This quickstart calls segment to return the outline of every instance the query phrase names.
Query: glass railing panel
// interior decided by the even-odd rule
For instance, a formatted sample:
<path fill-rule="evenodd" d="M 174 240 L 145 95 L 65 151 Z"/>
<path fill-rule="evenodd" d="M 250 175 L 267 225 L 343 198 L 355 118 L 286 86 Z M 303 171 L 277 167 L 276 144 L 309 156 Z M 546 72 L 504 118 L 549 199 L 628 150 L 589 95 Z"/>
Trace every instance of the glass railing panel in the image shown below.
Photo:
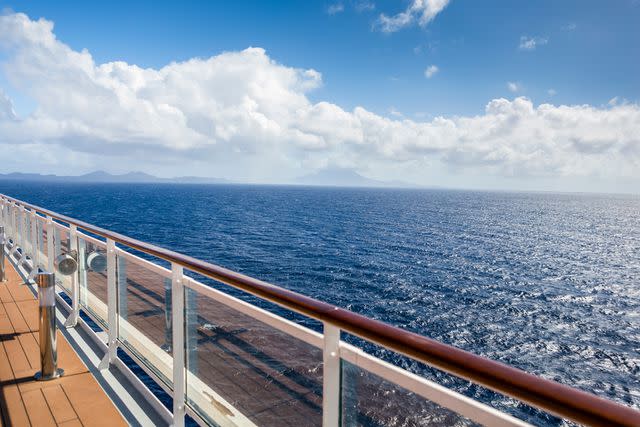
<path fill-rule="evenodd" d="M 347 361 L 342 359 L 342 388 L 341 392 L 342 426 L 378 427 L 391 425 L 396 426 L 420 426 L 424 425 L 447 426 L 474 426 L 479 425 L 472 421 L 423 397 Z"/>
<path fill-rule="evenodd" d="M 103 329 L 108 330 L 107 322 L 108 316 L 107 304 L 108 302 L 107 295 L 107 274 L 106 251 L 106 244 L 88 237 L 78 236 L 79 283 L 79 297 L 80 304 L 100 325 Z"/>
<path fill-rule="evenodd" d="M 32 221 L 30 212 L 25 212 L 24 216 L 24 237 L 23 241 L 24 247 L 24 251 L 26 255 L 33 259 L 34 256 L 33 251 L 32 238 L 32 234 L 31 221 Z"/>
<path fill-rule="evenodd" d="M 70 235 L 68 229 L 59 224 L 55 223 L 54 226 L 54 261 L 61 255 L 69 253 L 70 249 Z M 65 276 L 56 271 L 56 282 L 67 294 L 71 294 L 72 283 L 71 276 Z"/>
<path fill-rule="evenodd" d="M 172 354 L 172 322 L 171 309 L 172 293 L 171 272 L 132 255 L 119 251 L 117 257 L 117 276 L 119 327 L 118 338 L 129 349 L 164 382 L 171 387 L 173 363 Z"/>
<path fill-rule="evenodd" d="M 278 329 L 246 313 L 252 311 L 240 305 L 231 306 L 221 302 L 225 298 L 216 296 L 217 291 L 210 289 L 206 294 L 187 288 L 185 292 L 185 336 L 187 376 L 187 403 L 209 423 L 226 425 L 293 426 L 313 426 L 322 424 L 322 352 L 319 348 Z"/>
<path fill-rule="evenodd" d="M 15 220 L 16 228 L 15 232 L 17 244 L 21 251 L 25 250 L 24 249 L 24 241 L 23 237 L 24 227 L 24 217 L 20 209 L 17 209 L 15 213 Z"/>

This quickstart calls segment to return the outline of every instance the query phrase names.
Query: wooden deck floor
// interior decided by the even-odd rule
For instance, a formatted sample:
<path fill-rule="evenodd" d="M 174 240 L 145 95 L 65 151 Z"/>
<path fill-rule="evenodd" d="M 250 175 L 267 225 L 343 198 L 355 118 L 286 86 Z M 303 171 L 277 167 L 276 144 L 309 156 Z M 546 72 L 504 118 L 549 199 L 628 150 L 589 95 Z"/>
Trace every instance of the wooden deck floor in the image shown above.
<path fill-rule="evenodd" d="M 59 379 L 45 382 L 34 381 L 33 376 L 39 369 L 38 303 L 30 290 L 22 284 L 21 278 L 7 260 L 6 267 L 8 281 L 0 284 L 0 408 L 1 414 L 0 425 L 15 426 L 127 426 L 126 422 L 64 337 L 58 331 L 58 367 L 65 369 L 65 375 Z"/>

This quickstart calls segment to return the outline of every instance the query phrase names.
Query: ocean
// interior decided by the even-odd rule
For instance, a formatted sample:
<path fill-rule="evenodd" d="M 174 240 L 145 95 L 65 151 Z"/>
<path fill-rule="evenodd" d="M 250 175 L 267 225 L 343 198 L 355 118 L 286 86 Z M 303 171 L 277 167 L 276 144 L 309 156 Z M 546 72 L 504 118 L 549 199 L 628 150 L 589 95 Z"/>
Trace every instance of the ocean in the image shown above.
<path fill-rule="evenodd" d="M 0 181 L 1 193 L 140 239 L 184 253 L 249 275 L 557 381 L 640 408 L 640 196 L 393 189 L 293 187 L 287 186 L 131 184 L 52 184 Z M 558 426 L 559 420 L 371 345 L 368 351 L 537 424 Z M 294 316 L 295 320 L 317 329 L 317 324 Z"/>

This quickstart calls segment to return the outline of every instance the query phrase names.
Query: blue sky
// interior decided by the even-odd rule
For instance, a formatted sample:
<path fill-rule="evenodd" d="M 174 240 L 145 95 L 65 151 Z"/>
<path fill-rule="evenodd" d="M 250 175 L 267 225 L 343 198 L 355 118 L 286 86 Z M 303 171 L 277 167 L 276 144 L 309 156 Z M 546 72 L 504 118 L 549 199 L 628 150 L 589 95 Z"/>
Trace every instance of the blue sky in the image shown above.
<path fill-rule="evenodd" d="M 595 187 L 605 191 L 634 188 L 640 181 L 640 106 L 640 1 L 542 1 L 398 0 L 178 2 L 62 2 L 0 0 L 6 16 L 0 28 L 0 108 L 5 104 L 4 144 L 12 144 L 17 157 L 38 151 L 39 144 L 57 145 L 65 159 L 43 159 L 42 170 L 56 173 L 66 169 L 78 174 L 99 167 L 122 173 L 134 168 L 166 176 L 183 172 L 250 182 L 285 182 L 326 167 L 349 168 L 371 178 L 438 186 L 580 190 Z M 384 18 L 395 23 L 394 31 L 384 31 Z M 434 12 L 426 22 L 418 22 L 423 11 Z M 33 37 L 43 34 L 56 40 L 51 43 Z M 118 158 L 124 146 L 132 157 Z M 408 22 L 397 24 L 405 12 Z"/>
<path fill-rule="evenodd" d="M 290 66 L 315 69 L 322 72 L 324 83 L 310 98 L 330 101 L 349 109 L 359 105 L 384 115 L 392 107 L 405 114 L 426 113 L 432 115 L 480 114 L 488 100 L 500 96 L 512 96 L 505 82 L 517 82 L 523 87 L 520 93 L 538 102 L 600 105 L 617 96 L 637 102 L 640 93 L 640 3 L 632 0 L 603 1 L 452 1 L 426 29 L 415 25 L 391 34 L 371 30 L 379 13 L 394 14 L 402 11 L 409 2 L 395 0 L 362 2 L 354 1 L 246 1 L 134 2 L 120 1 L 98 2 L 56 2 L 21 0 L 0 3 L 35 18 L 44 17 L 54 21 L 57 37 L 77 50 L 89 49 L 97 62 L 120 60 L 146 67 L 160 67 L 170 62 L 215 55 L 223 51 L 240 50 L 250 46 L 263 47 L 272 58 Z M 521 36 L 547 38 L 548 42 L 532 51 L 518 49 Z M 440 70 L 431 80 L 424 77 L 424 70 L 434 63 Z M 340 13 L 328 14 L 331 5 L 344 5 Z M 375 9 L 358 10 L 358 5 L 375 4 Z M 547 93 L 550 88 L 557 92 L 553 97 Z"/>

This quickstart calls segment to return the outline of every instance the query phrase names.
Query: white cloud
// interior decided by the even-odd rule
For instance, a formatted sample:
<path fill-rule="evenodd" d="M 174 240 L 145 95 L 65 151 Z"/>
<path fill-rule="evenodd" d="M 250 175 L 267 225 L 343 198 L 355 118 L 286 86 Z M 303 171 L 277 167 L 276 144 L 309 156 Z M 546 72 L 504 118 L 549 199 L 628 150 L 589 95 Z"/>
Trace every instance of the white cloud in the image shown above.
<path fill-rule="evenodd" d="M 423 121 L 382 117 L 359 106 L 350 112 L 330 102 L 311 102 L 307 94 L 323 83 L 319 72 L 288 67 L 272 60 L 263 49 L 253 48 L 169 64 L 159 69 L 143 68 L 123 62 L 96 63 L 89 52 L 73 50 L 54 37 L 52 22 L 44 20 L 33 21 L 23 14 L 0 16 L 0 55 L 6 80 L 36 103 L 36 110 L 28 116 L 16 117 L 7 95 L 0 95 L 0 152 L 7 165 L 42 168 L 40 172 L 80 173 L 99 168 L 124 171 L 134 169 L 164 175 L 195 174 L 258 182 L 282 182 L 307 173 L 309 167 L 346 166 L 392 178 L 402 172 L 416 181 L 436 167 L 454 177 L 463 171 L 488 176 L 541 176 L 545 177 L 599 175 L 640 178 L 640 105 L 627 103 L 604 106 L 534 104 L 525 97 L 490 100 L 483 113 L 473 116 L 435 117 Z M 35 158 L 25 165 L 24 158 Z"/>
<path fill-rule="evenodd" d="M 521 91 L 522 87 L 520 83 L 514 82 L 507 82 L 507 89 L 511 92 L 515 93 Z"/>
<path fill-rule="evenodd" d="M 429 79 L 429 78 L 433 77 L 437 72 L 438 74 L 439 68 L 435 65 L 431 65 L 426 68 L 424 73 L 425 77 Z"/>
<path fill-rule="evenodd" d="M 555 89 L 551 88 L 547 90 L 547 94 L 550 96 L 554 96 L 558 93 L 557 92 Z"/>
<path fill-rule="evenodd" d="M 548 42 L 548 38 L 544 37 L 537 37 L 521 36 L 519 46 L 519 50 L 525 50 L 529 51 L 534 50 L 539 46 L 546 45 Z"/>
<path fill-rule="evenodd" d="M 561 29 L 564 31 L 573 31 L 577 28 L 577 24 L 572 22 L 562 26 Z"/>
<path fill-rule="evenodd" d="M 412 25 L 416 22 L 423 28 L 436 17 L 448 4 L 450 0 L 413 0 L 409 7 L 404 11 L 392 16 L 381 14 L 378 19 L 376 27 L 383 32 L 390 33 L 398 31 L 403 28 Z"/>
<path fill-rule="evenodd" d="M 365 0 L 360 0 L 362 1 L 357 1 L 355 4 L 355 10 L 360 13 L 361 12 L 371 11 L 375 10 L 376 6 L 374 2 Z"/>
<path fill-rule="evenodd" d="M 330 15 L 332 15 L 343 12 L 344 10 L 344 5 L 341 3 L 337 3 L 330 5 L 327 9 L 327 13 Z"/>

